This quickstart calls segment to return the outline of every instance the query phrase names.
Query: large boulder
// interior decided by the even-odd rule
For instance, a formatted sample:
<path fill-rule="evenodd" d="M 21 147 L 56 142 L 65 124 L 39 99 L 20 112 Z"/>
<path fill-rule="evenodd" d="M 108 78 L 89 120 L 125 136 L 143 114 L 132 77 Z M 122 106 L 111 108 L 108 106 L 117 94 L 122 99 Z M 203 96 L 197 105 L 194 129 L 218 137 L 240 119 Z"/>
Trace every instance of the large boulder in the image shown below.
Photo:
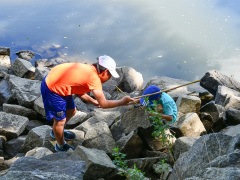
<path fill-rule="evenodd" d="M 129 93 L 134 91 L 141 90 L 143 86 L 143 79 L 142 74 L 130 67 L 119 67 L 116 69 L 120 77 L 118 78 L 113 78 L 113 76 L 110 80 L 103 84 L 103 90 L 111 94 L 115 93 L 118 91 L 115 86 L 112 85 L 114 84 L 123 91 Z"/>
<path fill-rule="evenodd" d="M 16 76 L 26 78 L 33 78 L 35 73 L 35 68 L 30 62 L 20 58 L 17 58 L 12 65 L 11 68 L 16 75 Z"/>
<path fill-rule="evenodd" d="M 31 156 L 19 158 L 18 160 L 14 162 L 6 173 L 0 176 L 0 180 L 13 179 L 32 179 L 53 180 L 57 180 L 61 179 L 66 180 L 82 180 L 85 172 L 85 162 L 78 156 L 71 153 L 63 152 L 58 152 L 60 153 L 56 153 L 50 154 L 39 159 L 36 158 Z"/>
<path fill-rule="evenodd" d="M 6 136 L 8 140 L 16 138 L 23 132 L 27 125 L 29 121 L 30 120 L 26 117 L 21 116 L 17 115 L 9 114 L 11 113 L 0 112 L 0 135 L 2 135 Z"/>
<path fill-rule="evenodd" d="M 41 83 L 41 81 L 36 80 L 32 80 L 18 77 L 13 75 L 8 75 L 5 77 L 8 82 L 9 88 L 11 89 L 12 95 L 17 101 L 19 105 L 21 105 L 25 107 L 32 108 L 35 100 L 41 95 L 40 89 Z"/>
<path fill-rule="evenodd" d="M 217 90 L 215 99 L 215 103 L 220 105 L 224 107 L 226 108 L 224 109 L 228 109 L 229 107 L 234 108 L 240 110 L 240 91 L 237 91 L 224 86 L 218 86 L 218 90 Z"/>
<path fill-rule="evenodd" d="M 193 112 L 199 114 L 200 110 L 201 102 L 200 98 L 193 96 L 182 95 L 181 97 L 180 95 L 176 102 L 177 107 L 178 111 L 178 117 L 182 116 L 184 114 Z"/>
<path fill-rule="evenodd" d="M 240 110 L 232 109 L 234 108 L 229 108 L 226 112 L 226 117 L 228 122 L 230 122 L 230 124 L 235 125 L 236 125 L 240 124 Z"/>
<path fill-rule="evenodd" d="M 34 78 L 35 80 L 39 80 L 42 81 L 48 73 L 49 73 L 50 69 L 45 67 L 37 67 L 35 70 Z"/>
<path fill-rule="evenodd" d="M 234 78 L 230 77 L 227 76 L 217 71 L 213 70 L 206 72 L 204 76 L 201 78 L 200 85 L 204 88 L 208 90 L 210 92 L 215 96 L 218 89 L 219 84 L 220 85 L 228 87 L 237 91 L 240 91 L 240 82 L 236 81 Z"/>
<path fill-rule="evenodd" d="M 0 47 L 0 55 L 5 55 L 10 56 L 10 48 L 8 47 Z"/>
<path fill-rule="evenodd" d="M 14 114 L 26 117 L 30 119 L 37 119 L 38 115 L 39 114 L 35 111 L 31 109 L 18 105 L 12 104 L 8 104 L 4 103 L 3 106 L 3 112 Z"/>
<path fill-rule="evenodd" d="M 226 135 L 219 133 L 213 133 L 211 134 L 202 136 L 194 143 L 190 150 L 181 155 L 176 162 L 174 166 L 173 171 L 169 178 L 169 179 L 174 180 L 191 178 L 189 179 L 225 179 L 229 180 L 235 179 L 239 179 L 240 170 L 239 166 L 240 152 L 239 147 L 240 139 L 240 135 L 234 137 Z"/>
<path fill-rule="evenodd" d="M 31 51 L 27 50 L 23 50 L 15 53 L 19 58 L 29 61 L 31 60 L 35 57 L 35 53 Z"/>
<path fill-rule="evenodd" d="M 121 115 L 121 124 L 124 129 L 124 131 L 126 135 L 135 130 L 139 128 L 140 127 L 145 129 L 149 127 L 150 127 L 151 122 L 148 120 L 147 119 L 147 114 L 144 107 L 139 107 L 132 110 L 126 112 Z"/>
<path fill-rule="evenodd" d="M 56 151 L 55 150 L 54 148 L 55 144 L 52 140 L 50 136 L 50 133 L 52 129 L 51 127 L 47 125 L 42 125 L 44 126 L 41 126 L 31 129 L 27 135 L 26 139 L 20 151 L 24 153 L 37 147 L 45 147 L 52 151 Z"/>
<path fill-rule="evenodd" d="M 92 148 L 86 148 L 82 146 L 77 146 L 77 147 L 73 153 L 81 157 L 81 159 L 85 161 L 86 165 L 86 167 L 83 179 L 85 180 L 89 180 L 101 178 L 105 176 L 116 168 L 116 166 L 114 165 L 109 157 L 104 151 Z"/>
<path fill-rule="evenodd" d="M 182 136 L 189 137 L 194 137 L 199 136 L 207 132 L 206 131 L 206 130 L 197 114 L 195 113 L 187 113 L 179 118 L 176 125 L 180 131 L 182 135 Z"/>

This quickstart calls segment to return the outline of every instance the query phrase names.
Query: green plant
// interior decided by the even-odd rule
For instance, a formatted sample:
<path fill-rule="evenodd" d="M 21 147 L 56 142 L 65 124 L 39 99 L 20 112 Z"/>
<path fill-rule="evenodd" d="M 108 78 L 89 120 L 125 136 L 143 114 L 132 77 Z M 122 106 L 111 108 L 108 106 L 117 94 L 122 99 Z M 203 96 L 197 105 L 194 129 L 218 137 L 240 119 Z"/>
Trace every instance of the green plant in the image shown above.
<path fill-rule="evenodd" d="M 146 110 L 145 110 L 148 115 L 147 119 L 151 121 L 151 127 L 152 125 L 154 129 L 152 133 L 152 136 L 156 138 L 161 140 L 162 146 L 171 146 L 169 139 L 174 137 L 173 135 L 166 133 L 166 130 L 170 128 L 169 127 L 167 123 L 165 123 L 163 118 L 162 117 L 162 113 L 158 112 L 160 111 L 158 106 L 157 105 L 157 101 L 153 101 L 153 103 L 151 106 L 147 106 Z M 148 97 L 144 99 L 146 99 L 145 101 L 149 100 L 148 99 Z"/>
<path fill-rule="evenodd" d="M 133 169 L 128 168 L 127 163 L 126 165 L 127 161 L 125 160 L 123 160 L 126 156 L 127 155 L 120 152 L 119 153 L 119 148 L 117 147 L 113 149 L 114 153 L 112 154 L 114 157 L 113 163 L 117 166 L 118 172 L 119 175 L 124 176 L 129 180 L 143 180 L 145 178 L 144 173 L 141 172 L 141 170 L 138 170 L 135 164 Z"/>

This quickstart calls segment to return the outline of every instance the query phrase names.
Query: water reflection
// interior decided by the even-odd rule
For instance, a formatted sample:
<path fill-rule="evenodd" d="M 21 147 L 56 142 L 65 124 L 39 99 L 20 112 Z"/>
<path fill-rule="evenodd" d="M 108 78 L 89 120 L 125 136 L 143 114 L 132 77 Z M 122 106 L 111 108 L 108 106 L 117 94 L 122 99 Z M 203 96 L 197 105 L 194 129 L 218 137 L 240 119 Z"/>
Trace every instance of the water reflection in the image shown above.
<path fill-rule="evenodd" d="M 11 48 L 11 58 L 13 61 L 16 57 L 15 52 L 26 49 L 34 51 L 38 54 L 36 58 L 53 58 L 60 57 L 75 61 L 87 62 L 92 63 L 100 55 L 107 54 L 113 57 L 117 62 L 119 66 L 130 66 L 142 73 L 145 81 L 155 76 L 165 76 L 192 81 L 201 78 L 205 72 L 211 69 L 215 69 L 227 75 L 231 75 L 238 72 L 234 77 L 240 81 L 239 57 L 240 41 L 239 36 L 240 20 L 239 15 L 240 11 L 237 0 L 229 1 L 217 0 L 200 2 L 192 0 L 156 0 L 148 1 L 138 0 L 126 1 L 106 0 L 102 1 L 92 0 L 84 0 L 80 1 L 76 0 L 69 1 L 65 0 L 60 1 L 54 0 L 45 1 L 35 0 L 21 0 L 21 2 L 11 0 L 5 1 L 0 0 L 2 8 L 0 15 L 0 46 L 7 46 Z"/>

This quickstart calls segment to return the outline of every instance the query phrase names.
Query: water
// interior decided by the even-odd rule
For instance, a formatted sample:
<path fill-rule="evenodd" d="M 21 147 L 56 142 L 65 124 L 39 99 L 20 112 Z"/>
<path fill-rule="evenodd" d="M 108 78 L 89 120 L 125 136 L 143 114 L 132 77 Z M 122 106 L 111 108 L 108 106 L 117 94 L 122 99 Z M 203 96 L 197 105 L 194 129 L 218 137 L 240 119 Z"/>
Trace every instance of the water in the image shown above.
<path fill-rule="evenodd" d="M 123 0 L 119 1 L 115 0 L 70 0 L 50 0 L 46 1 L 38 0 L 0 0 L 1 9 L 0 14 L 0 46 L 11 47 L 11 59 L 13 62 L 16 58 L 15 53 L 21 50 L 29 50 L 33 51 L 37 54 L 35 59 L 50 59 L 60 57 L 71 61 L 92 63 L 96 61 L 96 57 L 105 54 L 113 57 L 116 61 L 118 66 L 128 66 L 132 67 L 143 75 L 145 83 L 151 78 L 157 76 L 166 76 L 191 81 L 199 79 L 209 70 L 217 70 L 229 76 L 233 76 L 240 81 L 240 38 L 239 34 L 240 30 L 240 2 L 236 0 L 227 1 L 223 0 L 205 0 L 201 1 L 191 0 L 153 0 L 149 1 L 143 0 Z"/>

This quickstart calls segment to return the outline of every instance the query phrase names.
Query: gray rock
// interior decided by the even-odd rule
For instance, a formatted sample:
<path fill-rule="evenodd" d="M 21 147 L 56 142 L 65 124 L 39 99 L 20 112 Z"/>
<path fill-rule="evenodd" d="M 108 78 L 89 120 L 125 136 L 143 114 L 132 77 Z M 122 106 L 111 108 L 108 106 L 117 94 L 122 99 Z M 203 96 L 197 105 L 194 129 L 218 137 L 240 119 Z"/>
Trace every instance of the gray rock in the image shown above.
<path fill-rule="evenodd" d="M 117 147 L 119 147 L 120 152 L 126 154 L 126 158 L 129 159 L 137 158 L 139 157 L 141 152 L 143 148 L 143 142 L 139 136 L 136 133 L 132 132 L 127 135 L 128 136 L 123 137 L 118 141 L 116 143 Z"/>
<path fill-rule="evenodd" d="M 85 136 L 85 140 L 82 145 L 88 148 L 94 148 L 105 151 L 105 152 L 110 154 L 114 152 L 113 151 L 112 149 L 116 147 L 115 142 L 108 126 L 105 122 L 99 122 L 95 124 L 93 124 L 91 128 L 87 129 Z"/>
<path fill-rule="evenodd" d="M 110 128 L 110 130 L 112 134 L 113 138 L 115 141 L 116 142 L 120 139 L 125 136 L 124 129 L 121 124 L 121 120 L 119 120 L 113 124 Z"/>
<path fill-rule="evenodd" d="M 42 81 L 48 73 L 49 73 L 50 69 L 45 67 L 37 67 L 35 70 L 34 78 L 35 80 L 39 80 Z"/>
<path fill-rule="evenodd" d="M 19 58 L 17 58 L 12 65 L 11 68 L 16 75 L 16 76 L 25 78 L 29 78 L 29 79 L 34 77 L 35 71 L 35 67 L 33 66 L 32 65 L 29 61 Z"/>
<path fill-rule="evenodd" d="M 194 142 L 201 137 L 199 136 L 197 137 L 181 137 L 176 140 L 173 146 L 174 152 L 174 156 L 175 160 L 179 158 L 180 155 L 186 152 L 192 147 Z"/>
<path fill-rule="evenodd" d="M 10 90 L 11 88 L 12 95 L 18 102 L 18 104 L 23 106 L 25 107 L 32 108 L 35 100 L 41 95 L 40 89 L 41 83 L 41 81 L 36 80 L 32 80 L 18 77 L 13 75 L 8 75 L 5 77 L 8 82 Z"/>
<path fill-rule="evenodd" d="M 43 125 L 32 129 L 33 130 L 30 130 L 22 147 L 21 148 L 20 152 L 26 153 L 28 151 L 33 149 L 37 147 L 45 147 L 49 149 L 49 150 L 54 152 L 55 150 L 54 146 L 56 145 L 52 143 L 51 144 L 51 140 L 50 133 L 52 129 L 51 127 L 47 125 Z"/>
<path fill-rule="evenodd" d="M 29 151 L 25 154 L 25 157 L 31 156 L 37 158 L 35 159 L 39 159 L 47 155 L 52 154 L 54 153 L 48 149 L 44 147 L 37 147 Z"/>
<path fill-rule="evenodd" d="M 218 88 L 215 99 L 215 103 L 220 105 L 224 107 L 226 109 L 230 108 L 228 107 L 234 108 L 240 110 L 240 92 L 235 90 L 233 90 L 227 87 L 223 86 L 218 86 Z"/>
<path fill-rule="evenodd" d="M 8 140 L 16 138 L 23 132 L 27 125 L 29 121 L 27 117 L 25 117 L 17 115 L 9 114 L 11 113 L 0 112 L 0 134 L 6 136 Z"/>
<path fill-rule="evenodd" d="M 10 88 L 8 84 L 8 81 L 4 79 L 0 82 L 0 105 L 4 104 L 2 103 L 7 103 L 14 102 L 13 94 L 12 93 Z"/>
<path fill-rule="evenodd" d="M 18 154 L 21 148 L 21 147 L 25 141 L 26 140 L 26 136 L 24 135 L 25 136 L 20 136 L 15 139 L 12 139 L 6 142 L 5 145 L 5 150 L 7 153 L 8 154 L 12 157 L 13 157 Z"/>
<path fill-rule="evenodd" d="M 92 180 L 93 178 L 95 179 L 103 177 L 115 169 L 116 167 L 112 162 L 111 160 L 104 151 L 95 149 L 86 148 L 82 146 L 77 146 L 77 147 L 73 153 L 81 157 L 81 159 L 85 161 L 86 163 L 86 171 L 84 175 L 84 180 Z"/>
<path fill-rule="evenodd" d="M 0 66 L 0 79 L 4 78 L 8 73 L 9 75 L 9 69 L 6 67 Z"/>
<path fill-rule="evenodd" d="M 229 109 L 226 111 L 226 116 L 228 123 L 229 121 L 231 125 L 235 125 L 240 124 L 240 110 L 235 109 L 231 108 L 227 108 Z"/>
<path fill-rule="evenodd" d="M 10 56 L 10 48 L 8 47 L 0 47 L 0 55 L 5 55 Z"/>
<path fill-rule="evenodd" d="M 14 54 L 18 55 L 19 58 L 29 61 L 35 57 L 35 53 L 31 51 L 27 50 L 24 50 L 17 52 Z"/>
<path fill-rule="evenodd" d="M 240 83 L 233 78 L 232 78 L 220 73 L 220 72 L 213 70 L 206 72 L 204 76 L 201 78 L 200 85 L 204 88 L 206 89 L 215 96 L 219 85 L 228 87 L 237 91 L 240 91 Z"/>
<path fill-rule="evenodd" d="M 219 133 L 221 133 L 231 136 L 236 136 L 240 134 L 240 123 L 239 125 L 233 126 L 229 126 L 220 131 Z"/>
<path fill-rule="evenodd" d="M 39 96 L 39 97 L 35 99 L 33 103 L 34 103 L 33 107 L 35 111 L 42 115 L 42 116 L 46 117 L 44 106 L 42 98 L 42 96 Z"/>
<path fill-rule="evenodd" d="M 54 180 L 82 180 L 85 170 L 85 162 L 81 160 L 81 158 L 71 153 L 66 153 L 62 152 L 64 153 L 56 153 L 45 156 L 39 159 L 29 156 L 31 157 L 23 157 L 14 162 L 6 174 L 0 177 L 1 180 L 12 179 L 31 179 Z"/>
<path fill-rule="evenodd" d="M 3 112 L 14 114 L 26 117 L 28 117 L 28 119 L 37 119 L 38 115 L 39 114 L 35 111 L 31 109 L 18 105 L 12 104 L 8 104 L 4 103 L 3 106 Z"/>
<path fill-rule="evenodd" d="M 26 127 L 26 130 L 29 131 L 34 128 L 37 127 L 44 125 L 43 123 L 38 120 L 30 120 Z"/>
<path fill-rule="evenodd" d="M 75 127 L 83 122 L 84 122 L 85 118 L 87 117 L 87 113 L 79 111 L 77 111 L 75 115 L 67 122 L 66 127 L 67 128 Z"/>
<path fill-rule="evenodd" d="M 126 135 L 130 133 L 130 132 L 135 130 L 139 128 L 140 127 L 145 129 L 149 127 L 150 125 L 151 124 L 149 120 L 147 120 L 147 113 L 145 113 L 145 109 L 144 107 L 140 107 L 132 110 L 125 112 L 127 113 L 122 114 L 120 118 L 121 120 L 122 126 L 124 129 Z"/>
<path fill-rule="evenodd" d="M 192 177 L 196 177 L 210 179 L 222 179 L 223 176 L 225 180 L 226 179 L 238 179 L 235 177 L 239 177 L 239 163 L 238 163 L 240 156 L 240 151 L 237 147 L 239 146 L 240 139 L 240 135 L 234 137 L 225 135 L 220 133 L 215 133 L 206 135 L 199 138 L 193 145 L 190 150 L 181 155 L 176 162 L 174 166 L 172 174 L 170 175 L 170 179 L 183 179 Z M 215 173 L 211 172 L 214 168 Z M 215 172 L 218 171 L 219 173 Z"/>
<path fill-rule="evenodd" d="M 53 62 L 51 62 L 47 59 L 39 59 L 35 61 L 35 67 L 47 67 L 52 68 L 54 66 Z"/>
<path fill-rule="evenodd" d="M 113 77 L 105 83 L 103 85 L 103 90 L 111 94 L 112 95 L 117 92 L 117 90 L 115 86 L 112 85 L 114 84 L 124 92 L 128 92 L 129 93 L 137 90 L 141 90 L 143 86 L 143 81 L 142 74 L 134 70 L 133 68 L 129 67 L 117 67 L 117 69 L 116 69 L 120 77 L 118 78 L 113 78 Z"/>

